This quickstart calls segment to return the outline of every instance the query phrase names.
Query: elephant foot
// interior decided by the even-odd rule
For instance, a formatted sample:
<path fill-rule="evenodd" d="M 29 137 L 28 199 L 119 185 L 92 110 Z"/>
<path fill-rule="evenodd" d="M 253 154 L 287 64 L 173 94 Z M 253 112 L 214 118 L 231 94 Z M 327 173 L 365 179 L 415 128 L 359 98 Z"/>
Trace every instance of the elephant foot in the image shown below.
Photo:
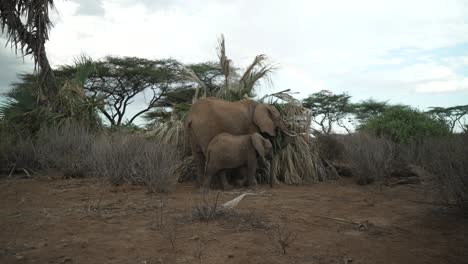
<path fill-rule="evenodd" d="M 251 181 L 249 181 L 248 186 L 248 187 L 252 188 L 256 188 L 258 185 L 257 181 L 255 180 Z"/>
<path fill-rule="evenodd" d="M 234 187 L 233 186 L 229 184 L 225 184 L 223 187 L 223 190 L 226 191 L 230 191 L 234 189 Z"/>

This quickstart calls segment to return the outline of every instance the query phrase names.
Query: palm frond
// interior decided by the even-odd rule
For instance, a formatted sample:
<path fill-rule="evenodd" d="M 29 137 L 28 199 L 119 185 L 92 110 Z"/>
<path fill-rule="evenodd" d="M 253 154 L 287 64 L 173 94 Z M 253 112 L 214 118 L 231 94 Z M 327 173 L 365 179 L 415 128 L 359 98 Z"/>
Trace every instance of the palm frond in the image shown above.
<path fill-rule="evenodd" d="M 268 57 L 263 54 L 256 56 L 253 62 L 249 65 L 244 73 L 241 78 L 239 82 L 241 85 L 241 92 L 246 93 L 250 93 L 254 88 L 257 83 L 260 79 L 266 79 L 267 81 L 271 81 L 269 78 L 276 68 L 276 67 L 268 62 Z"/>

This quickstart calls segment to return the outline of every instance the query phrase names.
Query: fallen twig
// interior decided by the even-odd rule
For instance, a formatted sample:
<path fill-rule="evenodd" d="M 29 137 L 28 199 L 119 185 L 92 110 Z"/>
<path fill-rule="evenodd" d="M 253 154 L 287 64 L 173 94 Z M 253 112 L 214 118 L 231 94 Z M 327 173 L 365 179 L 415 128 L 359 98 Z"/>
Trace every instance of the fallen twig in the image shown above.
<path fill-rule="evenodd" d="M 369 225 L 369 223 L 367 220 L 362 222 L 358 221 L 349 220 L 347 219 L 330 217 L 317 215 L 310 215 L 313 217 L 322 218 L 336 221 L 353 224 L 353 225 L 357 225 L 360 229 L 367 229 Z"/>

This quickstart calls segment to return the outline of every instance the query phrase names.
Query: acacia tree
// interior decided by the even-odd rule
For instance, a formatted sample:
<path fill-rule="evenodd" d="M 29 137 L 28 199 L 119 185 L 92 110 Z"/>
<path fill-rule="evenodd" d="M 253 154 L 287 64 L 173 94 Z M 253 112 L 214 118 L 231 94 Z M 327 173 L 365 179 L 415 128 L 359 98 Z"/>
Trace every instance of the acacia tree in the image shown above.
<path fill-rule="evenodd" d="M 377 116 L 383 113 L 389 106 L 387 102 L 385 101 L 378 101 L 374 99 L 370 98 L 371 99 L 364 100 L 359 103 L 352 104 L 351 108 L 352 112 L 355 116 L 355 118 L 362 124 L 366 124 L 369 119 L 369 118 Z"/>
<path fill-rule="evenodd" d="M 35 63 L 35 67 L 39 66 L 40 93 L 38 93 L 39 99 L 48 104 L 55 99 L 58 93 L 58 88 L 55 76 L 47 58 L 44 44 L 48 39 L 49 35 L 49 31 L 52 25 L 49 16 L 49 9 L 54 7 L 54 0 L 0 0 L 0 25 L 4 34 L 6 30 L 7 42 L 18 51 L 18 50 L 24 55 L 32 55 Z"/>
<path fill-rule="evenodd" d="M 466 126 L 466 122 L 465 118 L 468 113 L 468 105 L 459 105 L 461 106 L 446 107 L 448 108 L 438 107 L 430 107 L 431 110 L 425 112 L 429 114 L 434 118 L 446 122 L 449 127 L 452 134 L 456 128 L 462 129 L 460 131 L 465 131 Z"/>
<path fill-rule="evenodd" d="M 334 94 L 330 91 L 326 90 L 322 90 L 311 95 L 303 100 L 303 106 L 310 109 L 312 113 L 312 122 L 319 126 L 322 133 L 329 134 L 332 132 L 333 123 L 344 129 L 350 134 L 350 129 L 346 126 L 347 118 L 351 112 L 351 105 L 349 101 L 351 97 L 346 93 L 338 94 Z"/>
<path fill-rule="evenodd" d="M 167 104 L 167 96 L 181 84 L 180 65 L 177 61 L 169 59 L 161 60 L 151 60 L 133 57 L 113 57 L 109 56 L 100 61 L 92 62 L 90 58 L 86 63 L 93 63 L 94 69 L 85 82 L 83 86 L 88 96 L 97 101 L 101 102 L 98 108 L 108 122 L 113 126 L 119 126 L 125 124 L 132 124 L 138 117 L 154 108 L 163 107 Z M 136 107 L 135 101 L 139 101 L 144 100 L 144 106 L 135 113 L 129 116 L 128 111 L 131 104 Z M 76 72 L 74 66 L 62 66 L 58 72 L 64 75 L 72 75 Z"/>

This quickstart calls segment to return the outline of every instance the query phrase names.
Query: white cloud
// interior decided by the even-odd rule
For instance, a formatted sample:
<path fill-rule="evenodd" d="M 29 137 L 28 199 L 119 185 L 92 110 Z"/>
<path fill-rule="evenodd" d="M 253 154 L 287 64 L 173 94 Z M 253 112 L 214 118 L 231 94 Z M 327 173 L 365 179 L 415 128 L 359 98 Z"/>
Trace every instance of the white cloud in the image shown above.
<path fill-rule="evenodd" d="M 418 84 L 416 87 L 416 92 L 423 93 L 439 93 L 457 91 L 464 90 L 468 90 L 468 78 L 464 78 L 460 77 L 459 78 L 450 80 L 450 79 L 438 81 L 430 81 L 426 83 Z"/>
<path fill-rule="evenodd" d="M 390 88 L 397 93 L 403 90 L 424 93 L 457 91 L 466 89 L 466 80 L 456 71 L 458 67 L 467 65 L 466 56 L 439 57 L 432 50 L 468 42 L 468 6 L 463 0 L 344 0 L 314 1 L 301 0 L 279 1 L 254 0 L 250 1 L 232 0 L 195 0 L 191 1 L 173 0 L 131 0 L 78 1 L 56 1 L 59 16 L 53 14 L 55 26 L 52 30 L 50 40 L 46 45 L 49 58 L 53 65 L 69 63 L 82 52 L 96 58 L 108 55 L 135 56 L 150 58 L 163 58 L 172 57 L 186 63 L 217 59 L 216 54 L 217 39 L 222 32 L 226 37 L 228 55 L 237 66 L 248 65 L 256 54 L 265 53 L 281 66 L 273 78 L 275 91 L 289 88 L 300 93 L 299 98 L 322 89 L 348 90 L 352 96 L 378 97 Z M 394 50 L 403 50 L 398 55 L 390 56 Z M 415 62 L 407 61 L 420 53 Z"/>

